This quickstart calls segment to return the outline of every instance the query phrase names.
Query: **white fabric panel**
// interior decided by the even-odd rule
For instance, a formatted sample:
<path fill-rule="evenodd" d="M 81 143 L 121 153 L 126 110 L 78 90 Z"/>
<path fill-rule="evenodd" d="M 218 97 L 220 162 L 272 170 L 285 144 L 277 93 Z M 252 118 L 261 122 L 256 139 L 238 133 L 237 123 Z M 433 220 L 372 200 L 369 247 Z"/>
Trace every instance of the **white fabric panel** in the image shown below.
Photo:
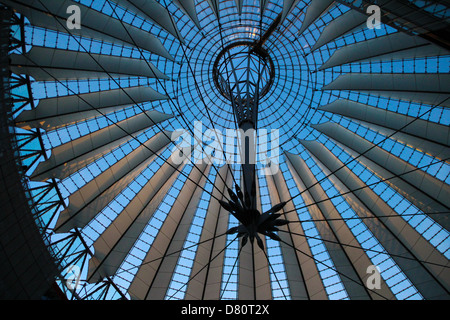
<path fill-rule="evenodd" d="M 367 40 L 344 46 L 334 52 L 330 58 L 318 69 L 321 70 L 353 62 L 372 61 L 387 61 L 410 58 L 409 59 L 448 54 L 448 51 L 432 44 L 422 38 L 410 36 L 399 31 L 398 33 L 391 34 L 372 39 Z"/>
<path fill-rule="evenodd" d="M 367 279 L 371 275 L 367 273 L 368 267 L 373 264 L 347 225 L 343 220 L 338 220 L 342 217 L 332 202 L 328 200 L 328 196 L 303 159 L 297 155 L 290 155 L 290 159 L 296 158 L 292 163 L 301 181 L 300 190 L 304 190 L 302 197 L 313 219 L 320 220 L 325 219 L 329 221 L 318 221 L 315 224 L 322 238 L 335 267 L 350 299 L 355 300 L 375 299 L 379 300 L 390 299 L 396 299 L 382 278 L 380 282 L 380 289 L 374 290 L 368 290 L 366 287 Z"/>
<path fill-rule="evenodd" d="M 167 136 L 162 133 L 156 135 L 135 149 L 123 158 L 104 171 L 89 182 L 79 189 L 69 197 L 69 203 L 65 210 L 60 213 L 58 220 L 54 228 L 56 232 L 67 232 L 73 228 L 83 228 L 121 192 L 128 184 L 142 172 L 170 142 L 171 132 L 166 132 Z"/>
<path fill-rule="evenodd" d="M 176 38 L 183 41 L 182 37 L 177 28 L 175 22 L 166 8 L 161 5 L 161 4 L 154 0 L 112 0 L 120 6 L 124 8 L 132 11 L 136 13 L 144 13 L 149 20 L 153 21 L 171 34 Z"/>
<path fill-rule="evenodd" d="M 360 157 L 359 159 L 362 164 L 370 168 L 382 179 L 389 179 L 386 183 L 423 212 L 427 213 L 430 218 L 447 230 L 450 228 L 450 222 L 447 216 L 442 212 L 448 212 L 448 208 L 437 202 L 415 186 L 408 183 L 401 179 L 391 179 L 393 174 L 383 167 L 377 164 L 365 157 Z M 355 151 L 347 148 L 349 154 L 354 157 L 358 155 Z M 346 148 L 341 143 L 337 142 L 341 147 Z"/>
<path fill-rule="evenodd" d="M 450 91 L 450 74 L 378 74 L 356 73 L 342 75 L 328 85 L 324 86 L 322 90 L 347 90 L 363 92 L 390 98 L 441 106 L 450 107 L 450 101 L 449 97 Z"/>
<path fill-rule="evenodd" d="M 199 29 L 201 29 L 197 14 L 195 7 L 195 1 L 193 0 L 173 0 L 174 3 L 186 14 L 187 14 L 197 27 Z"/>
<path fill-rule="evenodd" d="M 447 146 L 440 145 L 424 139 L 414 136 L 399 132 L 395 132 L 394 130 L 386 128 L 385 127 L 362 121 L 357 120 L 353 120 L 354 122 L 367 127 L 374 131 L 378 132 L 408 146 L 419 151 L 428 155 L 444 161 L 450 164 L 450 148 Z"/>
<path fill-rule="evenodd" d="M 297 236 L 296 234 L 304 234 L 302 226 L 299 222 L 298 214 L 289 198 L 290 194 L 283 176 L 279 170 L 275 175 L 267 174 L 266 179 L 272 206 L 282 202 L 287 202 L 285 206 L 280 213 L 283 213 L 285 219 L 292 223 L 278 228 L 284 232 L 279 232 L 278 235 L 282 240 L 280 244 L 288 283 L 289 283 L 290 297 L 294 300 L 306 300 L 310 299 L 319 300 L 323 300 L 327 299 L 327 294 L 324 287 L 316 265 L 313 259 L 311 258 L 312 254 L 308 243 L 306 237 Z M 295 176 L 294 181 L 300 181 Z M 292 249 L 291 245 L 299 250 Z M 289 163 L 290 169 L 293 165 Z M 300 253 L 299 251 L 306 253 L 304 254 Z"/>
<path fill-rule="evenodd" d="M 11 54 L 11 72 L 18 74 L 27 74 L 39 81 L 54 81 L 54 77 L 59 80 L 90 79 L 117 77 L 126 76 L 135 76 L 164 79 L 165 80 L 170 79 L 150 63 L 147 65 L 146 61 L 136 58 L 128 58 L 116 56 L 96 54 L 58 49 L 34 46 L 29 52 L 23 55 Z"/>
<path fill-rule="evenodd" d="M 315 141 L 302 141 L 303 145 L 319 160 L 321 165 L 334 174 L 329 177 L 340 193 L 342 193 L 347 202 L 360 217 L 365 218 L 363 221 L 384 248 L 391 256 L 412 283 L 426 299 L 448 298 L 448 289 L 450 285 L 450 262 L 425 239 L 416 231 L 376 194 L 356 175 L 349 169 L 333 154 L 323 145 Z M 391 216 L 394 218 L 383 218 L 383 216 Z M 430 263 L 424 263 L 416 260 L 426 261 Z M 373 217 L 381 217 L 376 219 Z"/>
<path fill-rule="evenodd" d="M 147 111 L 123 120 L 109 126 L 63 144 L 52 149 L 52 153 L 49 159 L 40 163 L 32 175 L 32 180 L 44 180 L 52 178 L 57 178 L 62 179 L 84 167 L 93 161 L 108 153 L 112 150 L 128 140 L 133 138 L 129 135 L 136 136 L 144 130 L 149 128 L 153 125 L 171 118 L 173 116 L 154 111 Z"/>
<path fill-rule="evenodd" d="M 201 163 L 192 169 L 176 200 L 163 224 L 130 286 L 129 291 L 132 298 L 141 300 L 150 299 L 160 300 L 164 299 L 171 281 L 173 273 L 175 269 L 188 233 L 199 202 L 203 191 L 202 187 L 204 186 L 211 166 L 205 163 Z"/>
<path fill-rule="evenodd" d="M 192 274 L 200 273 L 188 283 L 185 298 L 189 300 L 220 300 L 221 294 L 223 269 L 225 252 L 221 250 L 226 247 L 227 236 L 225 235 L 218 237 L 217 236 L 227 232 L 230 213 L 221 207 L 217 199 L 225 200 L 223 194 L 227 194 L 227 188 L 233 188 L 233 177 L 226 164 L 218 170 L 214 184 L 215 187 L 212 192 L 213 196 L 209 202 L 206 216 L 194 262 L 192 269 Z M 215 240 L 207 241 L 216 237 Z"/>
<path fill-rule="evenodd" d="M 76 95 L 70 95 L 43 99 L 39 99 L 39 103 L 35 109 L 23 111 L 16 119 L 16 125 L 22 128 L 27 129 L 38 127 L 48 131 L 72 124 L 78 121 L 92 118 L 131 106 L 131 105 L 159 100 L 167 99 L 167 96 L 161 94 L 149 87 L 138 86 L 134 87 L 100 91 Z M 100 112 L 96 110 L 100 108 Z"/>
<path fill-rule="evenodd" d="M 89 261 L 88 281 L 92 282 L 96 282 L 105 277 L 114 275 L 132 248 L 138 238 L 159 206 L 181 171 L 185 164 L 174 163 L 170 157 L 147 182 L 142 188 L 94 243 L 95 254 Z"/>
<path fill-rule="evenodd" d="M 218 18 L 220 17 L 219 2 L 219 0 L 207 0 L 207 1 L 213 12 L 216 16 Z"/>
<path fill-rule="evenodd" d="M 242 12 L 243 0 L 235 0 L 239 16 Z"/>
<path fill-rule="evenodd" d="M 323 110 L 366 122 L 374 124 L 405 133 L 412 137 L 418 137 L 433 143 L 445 146 L 450 146 L 450 127 L 421 119 L 417 119 L 413 117 L 371 106 L 353 101 L 343 99 L 339 99 L 327 105 L 319 107 L 319 110 Z"/>
<path fill-rule="evenodd" d="M 334 3 L 334 0 L 312 0 L 307 7 L 305 17 L 302 23 L 301 27 L 299 31 L 299 34 L 301 34 L 317 19 L 325 12 L 326 12 L 329 7 Z"/>
<path fill-rule="evenodd" d="M 372 148 L 361 157 L 361 161 L 366 158 L 376 164 L 376 168 L 367 163 L 372 169 L 385 179 L 391 178 L 395 175 L 402 175 L 388 182 L 397 189 L 402 190 L 402 194 L 409 200 L 415 204 L 425 212 L 441 212 L 446 211 L 450 206 L 450 200 L 448 196 L 450 193 L 450 186 L 434 177 L 421 170 L 415 170 L 414 166 L 379 147 L 337 124 L 326 123 L 319 125 L 313 127 L 324 133 L 333 139 L 341 143 L 355 152 L 355 154 L 361 154 Z M 429 215 L 434 219 L 449 231 L 450 226 L 447 218 L 443 215 Z"/>
<path fill-rule="evenodd" d="M 61 0 L 57 1 L 51 0 L 23 0 L 19 1 L 1 0 L 4 4 L 12 6 L 20 13 L 25 15 L 30 21 L 32 25 L 85 37 L 109 42 L 113 44 L 137 47 L 159 55 L 168 59 L 173 60 L 173 58 L 164 47 L 159 39 L 146 31 L 137 28 L 126 23 L 122 24 L 113 13 L 112 17 L 70 0 Z M 81 14 L 81 29 L 77 29 L 67 30 L 67 19 L 70 15 L 65 12 L 70 5 L 76 5 L 80 8 Z M 46 13 L 50 11 L 50 15 Z"/>
<path fill-rule="evenodd" d="M 281 19 L 280 24 L 281 25 L 285 19 L 295 6 L 298 4 L 299 0 L 283 0 L 283 6 L 282 15 Z"/>

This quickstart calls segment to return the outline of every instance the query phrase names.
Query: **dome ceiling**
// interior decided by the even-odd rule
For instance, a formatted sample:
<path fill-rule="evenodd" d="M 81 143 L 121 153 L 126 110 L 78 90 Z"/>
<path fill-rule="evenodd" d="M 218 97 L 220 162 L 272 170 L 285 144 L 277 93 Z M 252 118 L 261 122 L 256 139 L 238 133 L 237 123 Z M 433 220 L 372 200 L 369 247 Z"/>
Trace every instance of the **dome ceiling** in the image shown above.
<path fill-rule="evenodd" d="M 10 71 L 25 81 L 11 92 L 26 95 L 28 103 L 14 105 L 14 119 L 28 188 L 39 218 L 38 222 L 62 268 L 59 284 L 70 298 L 193 299 L 432 299 L 449 297 L 449 157 L 450 51 L 426 38 L 402 32 L 384 23 L 380 28 L 368 28 L 367 15 L 338 1 L 148 0 L 51 1 L 47 0 L 14 1 L 0 0 L 4 5 L 13 7 L 22 23 L 12 34 L 22 45 L 11 52 Z M 237 207 L 226 207 L 230 203 L 245 205 L 246 194 L 238 200 L 249 170 L 234 161 L 240 146 L 225 144 L 226 130 L 237 130 L 248 120 L 270 147 L 257 153 L 258 160 L 269 154 L 270 161 L 256 163 L 252 203 L 263 219 L 268 211 L 272 220 L 259 221 L 258 242 L 244 242 L 248 234 L 242 231 Z M 80 28 L 69 28 L 67 7 L 80 8 Z M 369 287 L 370 267 L 376 265 L 380 276 L 379 288 Z M 74 290 L 66 282 L 75 265 L 81 276 Z M 194 161 L 195 150 L 206 153 L 206 161 Z M 181 145 L 187 135 L 191 144 Z"/>

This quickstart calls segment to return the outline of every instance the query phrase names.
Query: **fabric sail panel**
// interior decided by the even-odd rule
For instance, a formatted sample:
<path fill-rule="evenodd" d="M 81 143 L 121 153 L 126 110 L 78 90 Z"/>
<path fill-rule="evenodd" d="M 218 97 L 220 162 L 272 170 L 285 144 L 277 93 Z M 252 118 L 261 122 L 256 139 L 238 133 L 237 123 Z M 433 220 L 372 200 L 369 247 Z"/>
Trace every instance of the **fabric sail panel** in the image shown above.
<path fill-rule="evenodd" d="M 343 220 L 340 220 L 341 216 L 333 204 L 328 198 L 326 193 L 305 162 L 301 157 L 297 156 L 293 165 L 302 183 L 300 190 L 305 190 L 302 196 L 313 219 L 318 220 L 315 224 L 322 238 L 335 267 L 340 276 L 342 282 L 350 299 L 360 300 L 371 299 L 395 299 L 392 293 L 383 280 L 380 281 L 380 289 L 374 290 L 369 290 L 366 285 L 368 276 L 367 269 L 373 264 L 350 229 Z"/>
<path fill-rule="evenodd" d="M 157 37 L 141 29 L 120 21 L 114 13 L 110 16 L 86 6 L 80 3 L 69 0 L 63 0 L 59 1 L 47 0 L 16 1 L 2 0 L 5 5 L 12 6 L 19 12 L 27 17 L 30 21 L 32 25 L 71 34 L 108 42 L 117 45 L 136 47 L 156 54 L 173 61 L 173 58 L 166 49 Z M 79 29 L 75 28 L 71 29 L 67 29 L 67 19 L 70 15 L 66 12 L 69 7 L 75 5 L 80 9 L 80 18 L 83 27 Z"/>
<path fill-rule="evenodd" d="M 356 135 L 339 125 L 329 123 L 325 123 L 314 127 L 355 152 L 359 154 L 365 153 L 361 158 L 363 162 L 365 158 L 377 165 L 372 167 L 385 179 L 391 184 L 395 185 L 395 188 L 400 190 L 403 195 L 412 202 L 417 204 L 420 208 L 425 209 L 431 208 L 432 212 L 441 212 L 446 208 L 450 207 L 450 199 L 446 196 L 450 191 L 450 187 L 444 182 L 421 170 L 415 170 L 416 167 L 390 153 L 368 141 Z M 445 216 L 433 215 L 433 219 L 437 219 L 440 224 L 448 230 L 449 226 L 448 222 Z M 394 178 L 395 181 L 388 181 Z M 423 212 L 429 212 L 427 209 Z"/>
<path fill-rule="evenodd" d="M 138 135 L 151 126 L 162 122 L 172 117 L 171 115 L 164 114 L 157 111 L 147 111 L 131 117 L 66 143 L 52 149 L 52 153 L 49 159 L 40 163 L 32 175 L 32 180 L 45 180 L 51 178 L 64 178 L 75 172 L 109 152 L 123 143 Z"/>
<path fill-rule="evenodd" d="M 74 123 L 78 121 L 89 119 L 115 111 L 120 110 L 132 105 L 160 100 L 164 100 L 168 97 L 162 94 L 149 87 L 138 86 L 136 87 L 131 87 L 79 94 L 40 99 L 38 105 L 35 109 L 22 111 L 16 119 L 16 125 L 25 129 L 36 128 L 38 127 L 48 131 L 54 130 Z"/>
<path fill-rule="evenodd" d="M 38 81 L 44 81 L 86 79 L 108 79 L 111 77 L 128 77 L 133 76 L 142 77 L 157 78 L 166 80 L 170 79 L 160 71 L 152 64 L 141 59 L 90 53 L 34 46 L 30 51 L 22 55 L 14 54 L 11 55 L 11 64 L 10 68 L 13 73 L 22 74 L 26 74 L 33 77 Z"/>
<path fill-rule="evenodd" d="M 74 193 L 69 196 L 69 203 L 66 209 L 61 212 L 55 227 L 55 232 L 66 232 L 75 227 L 80 228 L 85 226 L 101 211 L 133 180 L 155 159 L 170 142 L 170 132 L 166 132 L 167 135 L 160 133 L 156 135 L 138 147 L 116 163 L 104 171 Z"/>
<path fill-rule="evenodd" d="M 192 168 L 188 179 L 181 190 L 173 206 L 159 231 L 130 286 L 129 293 L 133 299 L 149 300 L 159 300 L 164 299 L 171 281 L 172 275 L 189 231 L 190 225 L 194 216 L 203 191 L 202 188 L 206 182 L 206 177 L 208 174 L 211 166 L 204 162 Z"/>
<path fill-rule="evenodd" d="M 222 208 L 216 198 L 225 201 L 224 193 L 227 194 L 227 188 L 233 188 L 233 177 L 228 166 L 224 165 L 219 169 L 214 182 L 215 187 L 212 192 L 213 196 L 209 202 L 204 225 L 192 269 L 192 274 L 199 274 L 189 282 L 186 292 L 186 299 L 201 300 L 219 300 L 221 296 L 222 282 L 222 277 L 224 266 L 224 260 L 225 252 L 221 251 L 226 247 L 227 236 L 223 234 L 228 230 L 229 216 L 229 212 Z"/>
<path fill-rule="evenodd" d="M 282 211 L 286 220 L 291 222 L 287 225 L 278 227 L 282 231 L 277 234 L 282 240 L 280 245 L 286 270 L 287 280 L 289 283 L 290 295 L 293 300 L 324 300 L 328 298 L 316 265 L 311 257 L 313 256 L 306 237 L 296 236 L 305 234 L 303 228 L 293 204 L 289 199 L 289 191 L 285 180 L 279 170 L 276 174 L 266 174 L 266 180 L 272 205 L 283 202 L 287 202 Z M 293 169 L 291 162 L 287 158 L 288 166 Z M 294 180 L 298 183 L 298 178 Z M 287 152 L 284 156 L 288 157 Z"/>
<path fill-rule="evenodd" d="M 178 162 L 169 157 L 166 162 L 162 165 L 128 204 L 94 243 L 95 254 L 89 261 L 88 281 L 95 282 L 105 277 L 114 275 L 126 257 L 136 241 L 161 203 L 186 163 L 185 161 Z"/>
<path fill-rule="evenodd" d="M 365 217 L 364 222 L 376 238 L 413 284 L 425 298 L 434 299 L 447 296 L 448 287 L 448 268 L 444 267 L 449 265 L 449 261 L 417 232 L 377 195 L 370 188 L 366 187 L 364 182 L 325 147 L 314 141 L 302 141 L 305 148 L 318 159 L 323 166 L 333 173 L 330 178 L 354 211 L 361 217 Z M 394 218 L 384 218 L 389 216 Z"/>

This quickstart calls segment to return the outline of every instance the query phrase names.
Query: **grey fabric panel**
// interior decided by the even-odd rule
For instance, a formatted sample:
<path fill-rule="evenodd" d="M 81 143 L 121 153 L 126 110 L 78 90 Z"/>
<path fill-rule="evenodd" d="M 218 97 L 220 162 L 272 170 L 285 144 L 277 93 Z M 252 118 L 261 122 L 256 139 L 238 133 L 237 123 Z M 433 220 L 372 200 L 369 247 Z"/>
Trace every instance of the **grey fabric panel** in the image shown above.
<path fill-rule="evenodd" d="M 190 19 L 194 22 L 198 29 L 202 29 L 201 28 L 198 18 L 195 6 L 195 1 L 193 0 L 174 0 L 174 2 L 184 13 L 188 15 Z"/>
<path fill-rule="evenodd" d="M 71 80 L 78 79 L 96 79 L 125 76 L 128 77 L 134 76 L 156 78 L 167 80 L 170 79 L 152 65 L 141 59 L 98 54 L 90 54 L 85 52 L 71 51 L 66 50 L 34 46 L 29 52 L 22 55 L 14 54 L 11 55 L 11 64 L 10 68 L 13 73 L 20 74 L 26 74 L 33 77 L 38 81 Z"/>
<path fill-rule="evenodd" d="M 207 0 L 208 3 L 213 12 L 219 20 L 220 15 L 219 2 L 219 0 Z"/>
<path fill-rule="evenodd" d="M 236 5 L 237 7 L 238 13 L 239 15 L 243 13 L 242 12 L 243 0 L 235 0 Z"/>
<path fill-rule="evenodd" d="M 403 33 L 399 32 L 367 40 L 344 46 L 334 52 L 330 58 L 318 69 L 321 70 L 353 62 L 372 61 L 388 61 L 400 59 L 411 59 L 431 56 L 433 57 L 448 54 L 448 51 L 432 44 L 422 38 L 410 36 Z"/>
<path fill-rule="evenodd" d="M 283 6 L 282 15 L 280 23 L 281 25 L 285 19 L 295 6 L 298 4 L 299 0 L 283 0 Z"/>
<path fill-rule="evenodd" d="M 48 131 L 72 124 L 78 121 L 85 120 L 125 108 L 131 105 L 153 101 L 167 99 L 167 96 L 161 94 L 149 87 L 137 86 L 139 87 L 132 87 L 101 91 L 76 95 L 71 95 L 42 99 L 40 100 L 38 105 L 35 109 L 22 111 L 16 119 L 16 125 L 25 129 L 34 128 L 38 127 Z"/>
<path fill-rule="evenodd" d="M 334 0 L 312 0 L 308 6 L 306 12 L 305 17 L 302 23 L 301 27 L 299 31 L 299 34 L 303 33 L 306 29 L 328 9 L 333 3 L 334 5 Z"/>
<path fill-rule="evenodd" d="M 313 51 L 326 44 L 356 29 L 362 26 L 366 27 L 364 26 L 367 20 L 367 16 L 355 10 L 349 10 L 349 11 L 340 16 L 333 20 L 325 26 L 320 35 L 319 38 L 312 48 L 312 52 Z"/>
<path fill-rule="evenodd" d="M 449 100 L 450 88 L 448 84 L 450 81 L 450 74 L 383 74 L 353 73 L 339 76 L 337 79 L 322 88 L 322 90 L 344 90 L 357 91 L 379 96 L 390 98 L 446 107 L 450 107 L 450 98 Z"/>
<path fill-rule="evenodd" d="M 319 110 L 327 111 L 380 126 L 404 133 L 412 137 L 418 137 L 429 142 L 445 146 L 450 146 L 450 127 L 432 122 L 379 108 L 371 106 L 361 103 L 344 99 L 339 99 L 327 105 L 319 107 Z"/>
<path fill-rule="evenodd" d="M 13 7 L 20 13 L 25 15 L 30 21 L 32 25 L 80 36 L 86 37 L 109 42 L 113 44 L 135 47 L 146 50 L 171 60 L 173 60 L 173 58 L 164 47 L 159 39 L 153 35 L 145 31 L 125 23 L 122 25 L 121 21 L 117 19 L 115 15 L 109 16 L 98 11 L 94 10 L 79 3 L 69 0 L 62 0 L 58 1 L 50 0 L 33 0 L 29 1 L 22 0 L 16 1 L 2 0 L 2 3 Z M 66 23 L 70 14 L 66 13 L 67 8 L 72 5 L 77 5 L 80 9 L 81 17 L 80 19 L 81 29 L 67 29 Z"/>
<path fill-rule="evenodd" d="M 155 0 L 112 0 L 120 6 L 135 12 L 136 13 L 142 12 L 146 15 L 148 19 L 154 22 L 167 31 L 175 37 L 181 41 L 183 41 L 182 37 L 177 28 L 175 22 L 166 8 Z"/>

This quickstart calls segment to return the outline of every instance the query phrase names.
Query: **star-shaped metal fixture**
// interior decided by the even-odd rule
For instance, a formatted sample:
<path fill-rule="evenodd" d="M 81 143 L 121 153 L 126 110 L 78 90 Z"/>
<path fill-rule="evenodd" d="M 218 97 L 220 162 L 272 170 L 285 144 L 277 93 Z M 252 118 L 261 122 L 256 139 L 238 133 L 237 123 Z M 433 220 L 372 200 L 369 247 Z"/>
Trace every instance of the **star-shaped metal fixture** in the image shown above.
<path fill-rule="evenodd" d="M 258 210 L 253 208 L 248 201 L 245 201 L 243 194 L 238 186 L 236 184 L 236 193 L 234 193 L 232 189 L 228 188 L 228 193 L 231 199 L 227 202 L 219 199 L 219 202 L 222 207 L 229 212 L 240 222 L 239 226 L 230 228 L 227 232 L 227 234 L 237 234 L 238 237 L 242 237 L 242 247 L 246 244 L 249 238 L 251 243 L 256 239 L 258 246 L 264 251 L 264 245 L 259 235 L 261 234 L 277 241 L 282 241 L 275 232 L 279 230 L 278 227 L 289 223 L 289 221 L 279 218 L 282 214 L 278 213 L 286 204 L 286 202 L 282 202 L 274 206 L 269 210 L 261 214 Z"/>

